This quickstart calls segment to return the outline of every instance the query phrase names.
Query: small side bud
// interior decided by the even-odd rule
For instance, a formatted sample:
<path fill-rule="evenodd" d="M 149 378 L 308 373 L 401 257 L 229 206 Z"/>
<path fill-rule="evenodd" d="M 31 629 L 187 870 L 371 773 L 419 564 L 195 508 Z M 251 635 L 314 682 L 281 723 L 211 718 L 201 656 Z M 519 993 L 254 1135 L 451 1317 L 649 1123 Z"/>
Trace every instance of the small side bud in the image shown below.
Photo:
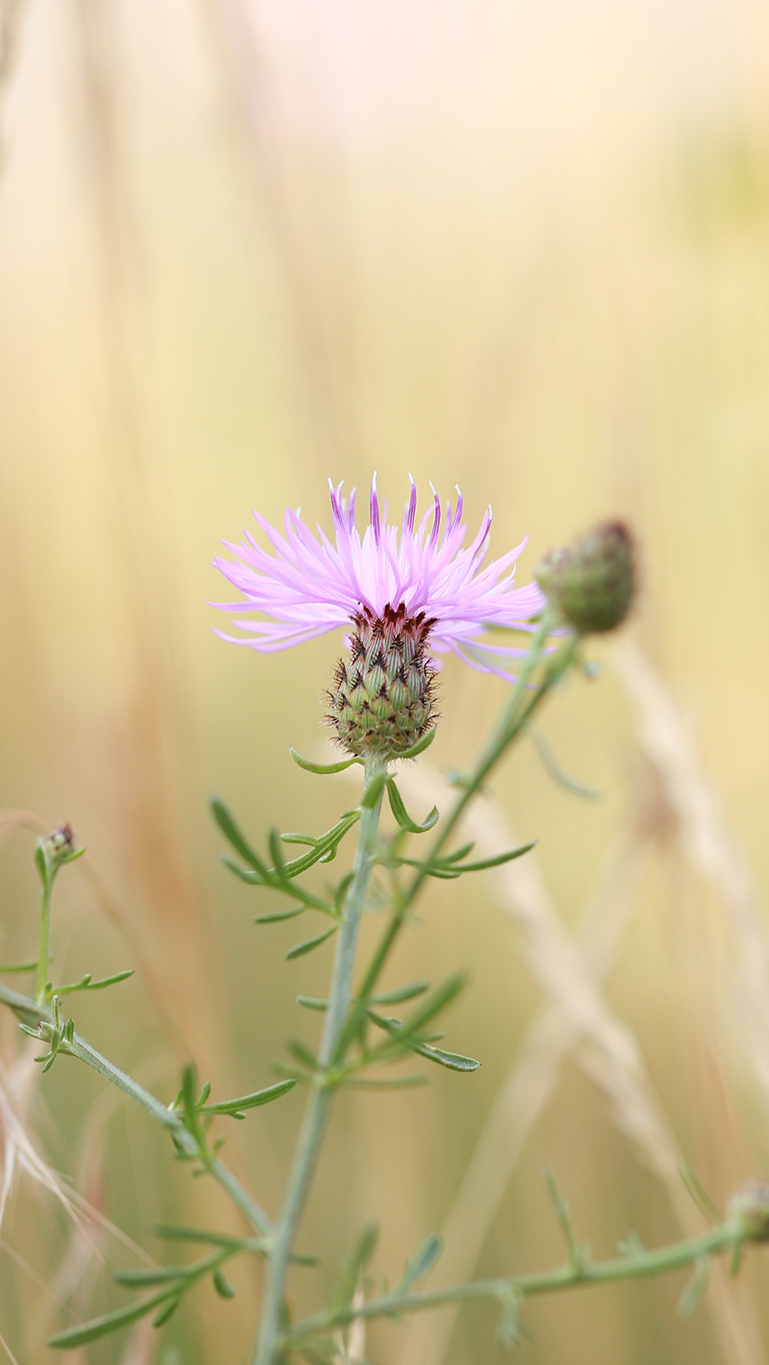
<path fill-rule="evenodd" d="M 551 552 L 534 571 L 539 586 L 567 623 L 580 634 L 603 633 L 615 629 L 627 616 L 636 588 L 636 570 L 634 546 L 630 532 L 624 523 L 617 521 L 602 523 L 572 546 Z"/>
<path fill-rule="evenodd" d="M 732 1196 L 727 1208 L 728 1217 L 739 1225 L 746 1239 L 754 1241 L 769 1241 L 769 1183 L 753 1182 Z"/>
<path fill-rule="evenodd" d="M 85 850 L 78 847 L 71 826 L 67 823 L 55 828 L 46 836 L 39 839 L 35 856 L 39 871 L 44 880 L 52 882 L 56 874 L 61 867 L 79 857 Z"/>

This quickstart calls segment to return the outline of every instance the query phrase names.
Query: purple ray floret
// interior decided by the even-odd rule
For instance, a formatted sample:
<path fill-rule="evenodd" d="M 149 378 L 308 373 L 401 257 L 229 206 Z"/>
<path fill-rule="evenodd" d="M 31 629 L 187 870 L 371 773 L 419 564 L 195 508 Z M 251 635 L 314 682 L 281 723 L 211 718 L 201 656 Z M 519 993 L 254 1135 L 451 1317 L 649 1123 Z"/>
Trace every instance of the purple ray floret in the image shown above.
<path fill-rule="evenodd" d="M 336 543 L 332 543 L 318 525 L 315 533 L 303 524 L 299 511 L 286 510 L 283 535 L 257 512 L 253 513 L 271 549 L 263 548 L 249 532 L 240 544 L 225 542 L 240 563 L 218 558 L 214 563 L 245 600 L 213 604 L 231 612 L 260 612 L 265 619 L 233 622 L 244 634 L 238 638 L 216 631 L 223 638 L 267 653 L 287 648 L 337 628 L 349 627 L 362 612 L 379 619 L 388 605 L 395 611 L 403 604 L 410 619 L 423 613 L 434 622 L 428 639 L 431 653 L 453 652 L 477 669 L 511 679 L 503 661 L 526 653 L 526 649 L 485 643 L 481 637 L 489 626 L 524 628 L 541 612 L 545 599 L 536 584 L 514 587 L 515 563 L 527 541 L 486 565 L 492 513 L 489 507 L 474 541 L 465 547 L 466 528 L 462 523 L 463 499 L 458 489 L 456 506 L 447 503 L 444 510 L 433 488 L 433 506 L 416 522 L 417 492 L 413 480 L 401 525 L 388 523 L 386 503 L 380 505 L 375 474 L 370 492 L 370 523 L 361 536 L 355 521 L 355 489 L 348 500 L 329 482 Z"/>

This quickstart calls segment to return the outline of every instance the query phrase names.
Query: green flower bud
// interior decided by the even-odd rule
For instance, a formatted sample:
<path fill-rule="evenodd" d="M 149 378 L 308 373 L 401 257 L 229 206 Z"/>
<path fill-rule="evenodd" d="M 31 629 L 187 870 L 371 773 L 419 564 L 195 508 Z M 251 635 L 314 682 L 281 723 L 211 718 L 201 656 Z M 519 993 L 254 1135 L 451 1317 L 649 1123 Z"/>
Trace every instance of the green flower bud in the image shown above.
<path fill-rule="evenodd" d="M 753 1182 L 730 1198 L 728 1209 L 728 1217 L 739 1224 L 746 1238 L 756 1241 L 769 1241 L 769 1183 Z"/>
<path fill-rule="evenodd" d="M 624 620 L 630 608 L 636 586 L 636 572 L 634 548 L 631 535 L 623 522 L 602 523 L 573 546 L 552 552 L 541 562 L 535 574 L 539 586 L 566 622 L 580 634 L 601 633 L 612 630 Z"/>
<path fill-rule="evenodd" d="M 330 710 L 328 719 L 336 729 L 339 742 L 354 757 L 373 755 L 386 762 L 413 747 L 434 721 L 435 668 L 425 650 L 433 621 L 422 612 L 409 618 L 403 603 L 396 610 L 387 605 L 381 618 L 364 609 L 355 618 L 349 660 L 339 662 L 335 676 L 335 690 L 329 694 Z"/>

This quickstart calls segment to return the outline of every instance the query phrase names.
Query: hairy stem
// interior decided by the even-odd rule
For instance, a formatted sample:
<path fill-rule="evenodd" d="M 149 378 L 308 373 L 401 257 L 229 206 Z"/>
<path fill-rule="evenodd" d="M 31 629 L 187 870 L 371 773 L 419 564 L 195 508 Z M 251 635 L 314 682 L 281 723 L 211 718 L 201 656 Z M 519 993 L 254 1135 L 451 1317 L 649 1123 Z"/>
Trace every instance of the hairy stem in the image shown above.
<path fill-rule="evenodd" d="M 375 854 L 382 794 L 371 809 L 363 804 L 352 877 L 339 930 L 332 979 L 318 1059 L 317 1085 L 311 1093 L 297 1147 L 281 1214 L 275 1228 L 265 1289 L 259 1333 L 251 1365 L 276 1365 L 279 1357 L 285 1282 L 297 1225 L 307 1196 L 325 1131 L 335 1089 L 326 1071 L 337 1054 L 339 1041 L 343 1033 L 349 1004 L 357 938 Z M 367 763 L 364 792 L 383 770 L 383 765 L 371 760 Z"/>

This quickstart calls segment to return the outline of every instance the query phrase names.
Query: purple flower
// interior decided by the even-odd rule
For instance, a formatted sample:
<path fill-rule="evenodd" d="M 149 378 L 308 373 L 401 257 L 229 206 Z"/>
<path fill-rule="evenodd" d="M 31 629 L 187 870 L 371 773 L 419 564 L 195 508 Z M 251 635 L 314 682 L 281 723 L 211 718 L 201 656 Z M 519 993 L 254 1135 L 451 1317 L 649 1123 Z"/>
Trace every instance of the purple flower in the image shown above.
<path fill-rule="evenodd" d="M 273 551 L 265 549 L 247 532 L 241 545 L 225 542 L 241 563 L 218 559 L 214 563 L 246 600 L 212 604 L 233 612 L 259 611 L 266 619 L 234 622 L 249 638 L 236 638 L 217 631 L 221 638 L 266 652 L 287 648 L 334 629 L 355 626 L 361 618 L 380 621 L 389 607 L 412 622 L 419 618 L 427 625 L 426 638 L 430 653 L 453 652 L 479 670 L 512 679 L 504 664 L 509 657 L 525 655 L 525 649 L 481 641 L 487 626 L 530 628 L 527 623 L 542 610 L 546 598 L 535 584 L 514 588 L 515 563 L 527 540 L 497 560 L 486 563 L 492 512 L 487 510 L 475 539 L 464 547 L 466 528 L 462 523 L 463 500 L 459 490 L 456 506 L 446 505 L 445 515 L 434 489 L 432 506 L 420 521 L 416 521 L 417 493 L 413 480 L 402 524 L 388 524 L 386 503 L 380 507 L 374 475 L 370 496 L 370 524 L 361 535 L 355 524 L 355 489 L 348 500 L 329 483 L 335 531 L 335 545 L 318 526 L 316 535 L 302 523 L 299 511 L 287 510 L 283 535 L 255 511 L 254 515 Z"/>

